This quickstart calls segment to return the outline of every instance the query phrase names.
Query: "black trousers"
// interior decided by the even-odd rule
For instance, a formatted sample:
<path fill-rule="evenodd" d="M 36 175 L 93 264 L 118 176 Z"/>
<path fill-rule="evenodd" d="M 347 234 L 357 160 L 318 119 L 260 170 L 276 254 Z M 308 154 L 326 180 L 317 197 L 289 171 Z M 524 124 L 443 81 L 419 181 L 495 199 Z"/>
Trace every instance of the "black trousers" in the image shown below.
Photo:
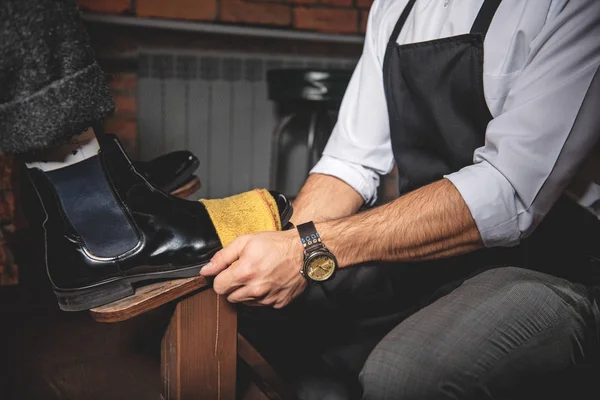
<path fill-rule="evenodd" d="M 114 105 L 106 84 L 105 76 L 96 61 L 77 8 L 73 0 L 1 0 L 0 5 L 0 151 L 6 154 L 20 154 L 42 149 L 65 140 L 81 132 L 96 122 L 102 121 L 113 111 Z"/>

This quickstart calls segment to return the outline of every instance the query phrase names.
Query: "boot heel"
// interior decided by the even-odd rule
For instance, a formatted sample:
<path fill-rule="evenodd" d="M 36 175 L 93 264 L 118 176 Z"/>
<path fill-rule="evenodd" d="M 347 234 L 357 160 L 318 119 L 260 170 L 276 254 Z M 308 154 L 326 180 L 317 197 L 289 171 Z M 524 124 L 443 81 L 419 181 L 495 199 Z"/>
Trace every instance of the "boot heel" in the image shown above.
<path fill-rule="evenodd" d="M 134 294 L 134 290 L 131 284 L 123 281 L 118 281 L 95 286 L 90 288 L 71 290 L 53 289 L 57 298 L 59 307 L 64 311 L 80 311 L 87 310 L 130 296 Z"/>

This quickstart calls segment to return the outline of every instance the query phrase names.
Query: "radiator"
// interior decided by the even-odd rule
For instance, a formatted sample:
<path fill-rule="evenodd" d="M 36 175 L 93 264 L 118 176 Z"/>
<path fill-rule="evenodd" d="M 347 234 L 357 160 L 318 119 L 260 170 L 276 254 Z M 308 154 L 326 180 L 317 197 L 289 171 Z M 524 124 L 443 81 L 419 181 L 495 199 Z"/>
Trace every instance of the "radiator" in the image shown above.
<path fill-rule="evenodd" d="M 271 136 L 278 119 L 274 105 L 267 97 L 266 70 L 278 68 L 296 68 L 301 67 L 347 69 L 353 69 L 357 60 L 351 59 L 244 53 L 230 53 L 210 51 L 161 50 L 154 49 L 140 51 L 138 93 L 138 127 L 139 155 L 142 160 L 147 160 L 170 151 L 188 149 L 198 156 L 202 162 L 197 172 L 202 182 L 202 188 L 194 197 L 220 198 L 259 187 L 269 188 L 271 141 Z M 305 149 L 300 149 L 290 155 L 289 164 L 304 165 Z M 301 169 L 287 168 L 291 180 L 303 179 L 305 174 Z"/>

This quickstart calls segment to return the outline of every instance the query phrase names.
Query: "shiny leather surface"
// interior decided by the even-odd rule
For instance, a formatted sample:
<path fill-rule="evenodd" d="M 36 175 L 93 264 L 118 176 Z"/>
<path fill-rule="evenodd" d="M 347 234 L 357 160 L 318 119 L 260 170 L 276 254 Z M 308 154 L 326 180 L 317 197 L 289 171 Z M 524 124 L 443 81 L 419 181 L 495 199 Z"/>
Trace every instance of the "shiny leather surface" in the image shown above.
<path fill-rule="evenodd" d="M 172 192 L 190 180 L 200 164 L 199 160 L 192 152 L 184 150 L 175 151 L 162 155 L 147 162 L 135 162 L 134 165 L 137 171 L 142 175 L 157 188 L 166 193 Z"/>
<path fill-rule="evenodd" d="M 48 275 L 54 287 L 69 288 L 83 287 L 101 281 L 122 276 L 116 259 L 96 260 L 88 256 L 82 241 L 64 214 L 58 195 L 47 176 L 40 170 L 35 169 L 26 171 L 42 203 L 46 218 L 43 224 L 44 235 L 46 243 L 46 266 Z"/>
<path fill-rule="evenodd" d="M 221 247 L 217 234 L 206 210 L 201 203 L 189 201 L 165 194 L 155 188 L 137 172 L 118 143 L 109 140 L 104 142 L 100 153 L 107 176 L 122 199 L 124 207 L 130 214 L 142 237 L 139 248 L 125 254 L 119 258 L 119 267 L 125 275 L 160 271 L 196 265 L 206 262 Z"/>
<path fill-rule="evenodd" d="M 207 212 L 201 203 L 189 201 L 165 194 L 152 186 L 133 166 L 118 142 L 108 138 L 102 141 L 99 157 L 106 178 L 122 209 L 139 237 L 139 242 L 135 248 L 117 257 L 97 258 L 84 246 L 84 242 L 65 215 L 55 189 L 48 177 L 40 170 L 30 170 L 29 175 L 44 207 L 47 217 L 44 225 L 47 244 L 47 262 L 48 274 L 56 289 L 77 289 L 128 276 L 175 270 L 205 263 L 221 248 L 217 234 Z M 284 196 L 273 192 L 285 222 L 291 215 L 291 206 Z"/>
<path fill-rule="evenodd" d="M 153 186 L 166 193 L 172 192 L 190 180 L 200 164 L 199 160 L 192 152 L 185 150 L 180 150 L 167 153 L 148 161 L 139 161 L 133 162 L 135 169 L 149 181 Z M 105 136 L 114 141 L 120 145 L 118 137 L 113 134 L 105 134 Z"/>

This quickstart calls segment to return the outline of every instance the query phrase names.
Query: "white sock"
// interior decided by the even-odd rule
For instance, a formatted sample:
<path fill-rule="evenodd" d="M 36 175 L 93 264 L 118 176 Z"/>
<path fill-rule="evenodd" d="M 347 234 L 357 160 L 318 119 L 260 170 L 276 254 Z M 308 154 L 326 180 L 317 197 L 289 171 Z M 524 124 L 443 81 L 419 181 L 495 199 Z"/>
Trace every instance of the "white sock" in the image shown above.
<path fill-rule="evenodd" d="M 93 128 L 89 128 L 81 134 L 72 138 L 68 143 L 37 153 L 33 157 L 26 165 L 29 168 L 38 168 L 44 171 L 52 171 L 72 165 L 94 156 L 98 153 L 100 147 L 94 132 Z"/>

